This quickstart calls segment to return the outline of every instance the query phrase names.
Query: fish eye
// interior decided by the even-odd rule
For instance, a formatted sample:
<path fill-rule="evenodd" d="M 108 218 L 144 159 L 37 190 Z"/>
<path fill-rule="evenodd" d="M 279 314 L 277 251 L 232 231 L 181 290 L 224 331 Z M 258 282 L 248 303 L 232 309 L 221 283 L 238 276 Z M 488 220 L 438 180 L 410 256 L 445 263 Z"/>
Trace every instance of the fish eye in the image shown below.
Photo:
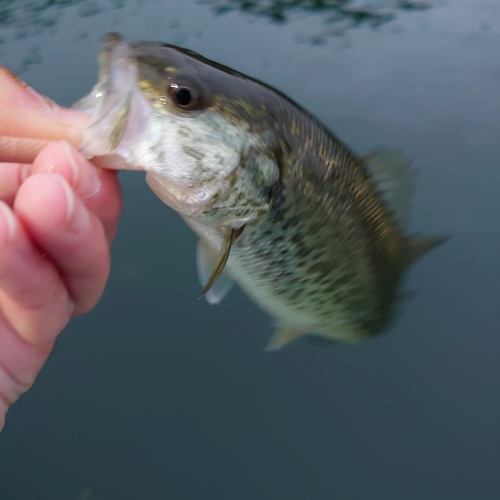
<path fill-rule="evenodd" d="M 173 82 L 170 86 L 170 95 L 175 105 L 179 108 L 183 110 L 193 110 L 200 109 L 203 105 L 203 101 L 201 93 L 194 88 L 193 86 L 181 83 L 177 84 Z"/>

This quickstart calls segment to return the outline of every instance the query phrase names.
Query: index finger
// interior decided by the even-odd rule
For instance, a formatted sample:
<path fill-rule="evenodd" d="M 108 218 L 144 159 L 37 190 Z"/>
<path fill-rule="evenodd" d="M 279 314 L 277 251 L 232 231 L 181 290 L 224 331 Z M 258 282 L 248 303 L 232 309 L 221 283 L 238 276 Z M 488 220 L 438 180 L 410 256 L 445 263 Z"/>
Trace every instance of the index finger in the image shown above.
<path fill-rule="evenodd" d="M 3 67 L 0 67 L 0 161 L 4 161 L 30 163 L 41 149 L 50 141 L 65 140 L 76 146 L 81 142 L 82 132 L 88 122 L 89 118 L 85 113 L 61 107 L 49 99 L 41 95 Z"/>

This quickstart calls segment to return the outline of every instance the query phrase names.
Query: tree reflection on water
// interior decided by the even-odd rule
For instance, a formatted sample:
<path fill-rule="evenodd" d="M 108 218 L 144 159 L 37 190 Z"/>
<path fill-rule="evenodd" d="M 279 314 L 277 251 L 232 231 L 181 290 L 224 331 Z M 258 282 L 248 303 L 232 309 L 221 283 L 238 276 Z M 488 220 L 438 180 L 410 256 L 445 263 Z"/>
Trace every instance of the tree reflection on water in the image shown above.
<path fill-rule="evenodd" d="M 279 25 L 307 16 L 319 18 L 325 27 L 318 32 L 296 39 L 307 41 L 313 44 L 323 44 L 331 37 L 341 36 L 349 29 L 361 26 L 379 27 L 395 19 L 397 12 L 426 10 L 431 7 L 430 0 L 211 0 L 191 0 L 201 7 L 209 8 L 215 15 L 237 12 L 257 18 L 264 18 Z M 145 6 L 153 0 L 0 0 L 0 29 L 10 28 L 8 35 L 0 36 L 0 49 L 3 43 L 4 51 L 0 50 L 0 58 L 5 52 L 7 36 L 13 41 L 47 32 L 51 34 L 57 33 L 57 24 L 66 7 L 75 6 L 79 17 L 90 17 L 106 12 L 120 10 L 131 4 Z M 16 73 L 24 71 L 33 65 L 41 62 L 41 55 L 38 47 L 33 47 Z"/>
<path fill-rule="evenodd" d="M 312 16 L 320 16 L 326 26 L 325 30 L 308 37 L 309 42 L 316 44 L 326 43 L 327 37 L 343 35 L 347 29 L 365 25 L 376 28 L 395 19 L 397 11 L 420 11 L 429 9 L 431 5 L 429 1 L 423 0 L 379 0 L 378 2 L 353 0 L 201 0 L 203 4 L 209 5 L 215 14 L 223 14 L 237 11 L 258 17 L 265 18 L 275 23 L 280 24 L 286 23 L 295 17 L 307 15 Z"/>
<path fill-rule="evenodd" d="M 395 18 L 395 10 L 413 11 L 418 10 L 425 10 L 431 7 L 429 2 L 420 0 L 397 0 L 393 2 L 363 2 L 352 0 L 206 0 L 202 2 L 211 6 L 215 13 L 220 14 L 237 10 L 242 12 L 264 17 L 278 23 L 285 23 L 293 14 L 300 13 L 327 15 L 325 21 L 329 23 L 335 23 L 348 21 L 351 26 L 358 26 L 362 24 L 369 24 L 376 27 Z"/>
<path fill-rule="evenodd" d="M 324 16 L 326 23 L 343 23 L 347 22 L 353 27 L 365 24 L 377 27 L 395 18 L 397 10 L 406 11 L 424 10 L 431 7 L 430 2 L 425 0 L 381 0 L 375 1 L 345 0 L 200 0 L 200 4 L 209 6 L 215 14 L 220 14 L 237 11 L 269 19 L 277 23 L 285 23 L 295 14 L 310 14 Z M 57 23 L 64 8 L 71 6 L 80 5 L 79 16 L 87 17 L 99 14 L 110 9 L 122 9 L 130 0 L 15 0 L 0 0 L 0 27 L 13 27 L 27 30 L 34 29 L 38 32 L 53 28 Z M 148 0 L 134 0 L 138 3 L 147 3 Z"/>

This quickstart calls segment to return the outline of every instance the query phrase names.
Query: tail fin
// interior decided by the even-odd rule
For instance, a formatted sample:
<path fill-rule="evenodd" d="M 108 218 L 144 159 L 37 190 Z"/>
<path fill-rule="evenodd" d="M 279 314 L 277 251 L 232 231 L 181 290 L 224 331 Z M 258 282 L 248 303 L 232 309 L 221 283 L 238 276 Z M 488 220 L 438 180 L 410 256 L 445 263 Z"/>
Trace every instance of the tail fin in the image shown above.
<path fill-rule="evenodd" d="M 407 250 L 407 265 L 409 266 L 413 264 L 426 254 L 437 247 L 451 239 L 451 235 L 433 236 L 429 237 L 423 236 L 415 235 L 408 238 Z"/>

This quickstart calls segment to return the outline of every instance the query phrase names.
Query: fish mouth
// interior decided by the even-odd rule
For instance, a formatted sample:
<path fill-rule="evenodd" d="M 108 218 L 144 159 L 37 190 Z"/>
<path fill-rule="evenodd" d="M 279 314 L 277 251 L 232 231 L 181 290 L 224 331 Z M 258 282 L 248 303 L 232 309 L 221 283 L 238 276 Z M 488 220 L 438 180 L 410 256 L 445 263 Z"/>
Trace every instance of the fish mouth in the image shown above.
<path fill-rule="evenodd" d="M 98 59 L 99 66 L 98 81 L 90 93 L 72 106 L 72 108 L 90 114 L 90 121 L 83 133 L 83 138 L 79 148 L 85 158 L 103 157 L 100 163 L 107 168 L 118 169 L 141 170 L 133 157 L 134 146 L 141 140 L 147 130 L 148 116 L 151 112 L 151 108 L 143 96 L 137 85 L 137 64 L 130 48 L 121 35 L 114 33 L 108 33 L 101 38 Z"/>
<path fill-rule="evenodd" d="M 139 87 L 138 64 L 141 55 L 140 50 L 125 41 L 122 36 L 116 33 L 108 33 L 101 38 L 98 56 L 99 71 L 97 83 L 89 94 L 74 104 L 72 108 L 90 115 L 89 123 L 84 131 L 79 150 L 86 158 L 91 159 L 101 168 L 116 170 L 126 170 L 145 171 L 147 184 L 159 198 L 172 208 L 188 217 L 192 217 L 199 213 L 210 199 L 211 191 L 207 193 L 201 188 L 197 190 L 171 181 L 159 171 L 148 163 L 151 128 L 156 129 L 164 126 L 153 123 L 158 114 L 148 101 Z"/>

